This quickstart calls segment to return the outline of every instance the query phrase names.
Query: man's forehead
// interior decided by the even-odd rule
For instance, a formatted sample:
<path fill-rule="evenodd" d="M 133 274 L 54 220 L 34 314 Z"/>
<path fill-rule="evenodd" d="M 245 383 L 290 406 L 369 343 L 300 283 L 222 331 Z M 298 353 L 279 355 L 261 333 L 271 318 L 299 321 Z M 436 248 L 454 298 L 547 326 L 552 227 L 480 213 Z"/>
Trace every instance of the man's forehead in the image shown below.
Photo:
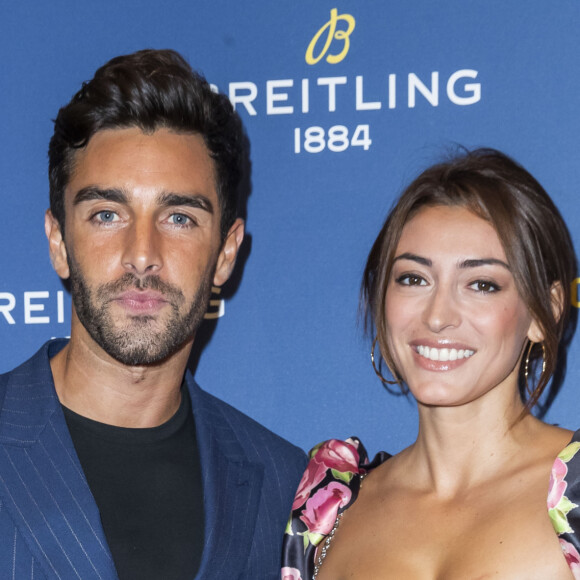
<path fill-rule="evenodd" d="M 148 133 L 136 127 L 116 129 L 104 129 L 95 133 L 85 147 L 76 152 L 70 178 L 67 188 L 69 202 L 73 200 L 81 189 L 88 187 L 132 191 L 136 194 L 141 190 L 153 189 L 160 196 L 163 192 L 187 195 L 203 195 L 217 204 L 217 187 L 215 162 L 211 157 L 203 139 L 199 134 L 177 133 L 164 128 Z"/>

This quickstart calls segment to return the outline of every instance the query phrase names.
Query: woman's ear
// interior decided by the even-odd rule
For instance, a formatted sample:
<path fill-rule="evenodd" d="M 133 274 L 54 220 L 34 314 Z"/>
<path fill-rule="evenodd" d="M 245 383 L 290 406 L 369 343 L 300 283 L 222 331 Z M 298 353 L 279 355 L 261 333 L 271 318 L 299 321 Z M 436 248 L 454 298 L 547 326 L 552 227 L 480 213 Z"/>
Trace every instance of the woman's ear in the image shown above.
<path fill-rule="evenodd" d="M 552 285 L 550 291 L 552 312 L 555 319 L 559 321 L 563 313 L 564 305 L 564 293 L 562 285 L 560 281 L 555 281 Z"/>
<path fill-rule="evenodd" d="M 528 331 L 527 338 L 533 343 L 541 343 L 544 339 L 544 333 L 534 318 L 530 324 Z"/>
<path fill-rule="evenodd" d="M 561 282 L 557 281 L 552 284 L 550 291 L 550 295 L 551 307 L 554 318 L 558 321 L 563 314 L 564 302 L 564 294 Z M 543 341 L 545 337 L 543 331 L 538 324 L 536 320 L 532 320 L 528 331 L 527 336 L 530 341 L 539 343 Z"/>

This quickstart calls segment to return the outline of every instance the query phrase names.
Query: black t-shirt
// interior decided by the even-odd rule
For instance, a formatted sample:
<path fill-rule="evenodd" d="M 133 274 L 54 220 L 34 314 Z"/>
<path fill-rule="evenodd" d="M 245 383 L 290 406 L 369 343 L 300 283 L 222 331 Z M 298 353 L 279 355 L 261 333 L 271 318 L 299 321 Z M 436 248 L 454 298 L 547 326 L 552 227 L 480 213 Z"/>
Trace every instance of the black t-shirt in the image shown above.
<path fill-rule="evenodd" d="M 104 530 L 120 580 L 178 580 L 193 579 L 200 565 L 204 538 L 204 514 L 201 469 L 193 416 L 187 388 L 183 388 L 180 408 L 168 422 L 157 427 L 137 429 L 112 426 L 85 418 L 63 407 L 67 424 L 89 486 L 99 509 Z"/>

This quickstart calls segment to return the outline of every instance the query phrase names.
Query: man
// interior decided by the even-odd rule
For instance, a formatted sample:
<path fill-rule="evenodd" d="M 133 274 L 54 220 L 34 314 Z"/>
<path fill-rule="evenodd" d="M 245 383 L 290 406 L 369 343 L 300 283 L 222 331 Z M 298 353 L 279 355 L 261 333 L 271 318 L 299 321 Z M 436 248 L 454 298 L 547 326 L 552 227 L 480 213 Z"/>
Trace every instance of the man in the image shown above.
<path fill-rule="evenodd" d="M 52 264 L 60 277 L 70 282 L 73 303 L 70 341 L 49 341 L 32 359 L 0 378 L 0 578 L 157 579 L 262 579 L 278 577 L 281 540 L 293 496 L 305 464 L 305 454 L 228 405 L 201 391 L 186 369 L 191 347 L 207 306 L 212 285 L 222 286 L 231 274 L 244 233 L 236 198 L 241 173 L 242 135 L 240 122 L 226 98 L 213 92 L 176 52 L 146 50 L 111 60 L 59 111 L 49 149 L 50 207 L 45 222 Z"/>

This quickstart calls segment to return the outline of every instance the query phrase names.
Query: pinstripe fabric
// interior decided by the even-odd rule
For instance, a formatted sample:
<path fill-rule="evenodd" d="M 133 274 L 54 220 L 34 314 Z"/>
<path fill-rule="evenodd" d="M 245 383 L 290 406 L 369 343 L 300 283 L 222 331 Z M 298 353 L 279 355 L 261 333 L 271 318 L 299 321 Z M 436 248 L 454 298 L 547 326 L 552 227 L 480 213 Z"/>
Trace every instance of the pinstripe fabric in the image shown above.
<path fill-rule="evenodd" d="M 0 537 L 15 537 L 15 548 L 12 559 L 17 580 L 29 578 L 98 579 L 107 580 L 116 578 L 115 570 L 104 536 L 98 512 L 74 450 L 54 388 L 48 362 L 48 349 L 46 345 L 35 357 L 14 371 L 0 377 L 0 396 L 2 400 L 0 415 L 0 499 L 2 506 L 0 513 Z M 0 578 L 11 577 L 4 569 L 7 560 L 4 553 L 0 553 Z M 63 346 L 63 342 L 50 344 L 55 352 Z M 7 548 L 2 541 L 1 551 Z"/>
<path fill-rule="evenodd" d="M 306 465 L 305 454 L 238 411 L 199 389 L 188 377 L 196 423 L 201 455 L 206 511 L 206 545 L 200 573 L 200 578 L 259 580 L 279 579 L 282 538 L 295 492 Z"/>
<path fill-rule="evenodd" d="M 63 340 L 49 342 L 29 361 L 10 373 L 0 376 L 0 539 L 0 579 L 118 579 L 100 522 L 99 514 L 76 455 L 53 384 L 48 360 L 66 344 Z M 282 535 L 294 493 L 306 463 L 305 454 L 223 402 L 202 391 L 188 374 L 186 378 L 191 397 L 201 455 L 206 513 L 206 542 L 198 580 L 264 580 L 278 578 Z"/>

